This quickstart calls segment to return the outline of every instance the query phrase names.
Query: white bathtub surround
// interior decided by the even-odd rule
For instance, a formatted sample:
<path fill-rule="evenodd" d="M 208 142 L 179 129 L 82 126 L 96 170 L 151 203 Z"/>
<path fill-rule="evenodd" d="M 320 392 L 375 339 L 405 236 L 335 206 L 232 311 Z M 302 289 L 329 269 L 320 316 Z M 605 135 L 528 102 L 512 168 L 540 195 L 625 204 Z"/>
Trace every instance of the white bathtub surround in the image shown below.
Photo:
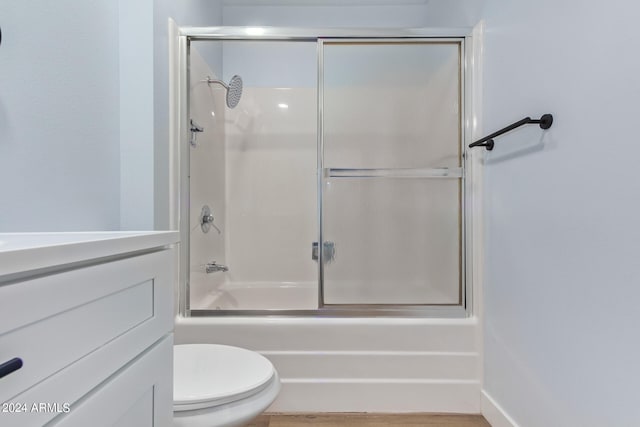
<path fill-rule="evenodd" d="M 217 318 L 177 318 L 175 333 L 177 343 L 213 343 L 233 345 L 257 351 L 269 358 L 281 376 L 282 390 L 269 411 L 298 412 L 422 412 L 480 413 L 480 380 L 479 327 L 477 318 L 462 319 L 330 318 L 221 317 Z"/>
<path fill-rule="evenodd" d="M 246 87 L 237 109 L 226 109 L 224 135 L 218 133 L 216 137 L 225 138 L 225 164 L 221 165 L 221 156 L 206 157 L 205 150 L 194 160 L 198 148 L 192 150 L 191 251 L 191 308 L 205 308 L 217 297 L 220 286 L 233 293 L 259 283 L 280 288 L 316 281 L 318 264 L 311 259 L 311 243 L 317 240 L 317 141 L 316 90 L 312 88 L 276 88 Z M 459 244 L 451 235 L 458 233 L 458 180 L 404 180 L 347 180 L 338 178 L 327 183 L 325 190 L 326 240 L 336 241 L 337 262 L 326 265 L 325 276 L 330 285 L 324 290 L 327 303 L 407 303 L 456 304 L 459 299 L 458 287 L 450 284 L 459 282 Z M 335 150 L 327 161 L 338 167 L 346 167 L 350 156 L 355 167 L 383 167 L 391 148 L 364 131 L 350 134 L 347 121 L 336 119 L 336 135 L 349 135 L 350 148 Z M 212 206 L 224 227 L 222 236 L 213 230 L 204 236 L 197 225 L 201 204 L 216 199 L 216 207 Z M 455 160 L 441 147 L 428 166 L 455 166 Z M 227 273 L 204 274 L 204 264 L 213 259 L 230 267 Z M 212 100 L 200 104 L 199 93 L 192 105 L 193 116 L 205 117 Z M 361 153 L 367 145 L 379 146 L 374 157 L 363 161 Z M 389 247 L 402 247 L 408 255 L 388 259 Z M 374 297 L 366 301 L 359 300 L 364 280 Z M 384 89 L 374 97 L 370 93 L 361 107 L 386 97 Z M 403 89 L 407 105 L 419 104 L 413 92 Z M 389 283 L 399 280 L 408 285 L 401 295 Z M 417 124 L 411 131 L 415 139 L 425 131 Z M 274 297 L 263 299 L 263 309 L 277 308 L 270 305 Z M 362 98 L 359 90 L 352 90 L 346 98 Z M 308 309 L 305 299 L 290 308 Z M 367 236 L 371 244 L 365 248 L 358 236 Z M 225 184 L 223 203 L 219 200 L 221 182 Z M 432 93 L 428 99 L 439 99 L 444 95 Z M 198 138 L 209 143 L 209 137 L 199 133 Z M 429 272 L 429 284 L 425 286 L 425 272 Z M 224 93 L 218 92 L 217 102 L 224 98 Z M 218 176 L 213 178 L 211 169 L 215 169 Z M 407 208 L 416 214 L 407 216 Z M 224 252 L 218 245 L 224 241 Z M 340 110 L 331 117 L 344 114 Z"/>
<path fill-rule="evenodd" d="M 247 302 L 254 309 L 267 309 L 285 305 L 292 309 L 317 308 L 317 284 L 312 292 L 316 300 L 311 304 L 309 283 L 317 280 L 317 263 L 311 259 L 311 243 L 317 240 L 316 145 L 316 90 L 309 88 L 265 88 L 245 87 L 240 103 L 234 110 L 224 107 L 224 90 L 216 89 L 211 92 L 200 83 L 199 87 L 192 85 L 192 116 L 200 118 L 199 124 L 212 128 L 198 135 L 199 146 L 191 150 L 191 264 L 190 297 L 192 309 L 209 308 L 215 298 L 228 300 L 225 308 L 248 308 L 231 300 Z M 222 234 L 213 229 L 207 234 L 202 233 L 198 224 L 202 204 L 210 205 Z M 263 299 L 261 307 L 257 298 L 265 293 L 253 296 L 244 292 L 248 287 L 266 289 L 275 285 L 287 303 L 273 295 Z M 199 75 L 211 73 L 195 54 L 192 63 L 193 82 Z M 228 266 L 229 272 L 204 273 L 205 264 L 213 260 Z M 211 115 L 211 105 L 215 106 L 215 116 Z M 290 108 L 279 108 L 282 103 Z M 299 285 L 301 290 L 292 289 Z"/>
<path fill-rule="evenodd" d="M 317 279 L 317 263 L 311 259 L 311 245 L 317 238 L 317 180 L 316 169 L 317 141 L 316 89 L 303 87 L 271 88 L 246 86 L 238 108 L 227 111 L 226 136 L 226 203 L 229 237 L 226 241 L 225 251 L 229 266 L 228 283 L 265 282 L 309 282 Z M 289 105 L 286 110 L 279 107 L 282 103 Z"/>
<path fill-rule="evenodd" d="M 225 242 L 229 234 L 227 226 L 227 216 L 225 198 L 226 169 L 225 154 L 225 122 L 226 112 L 224 88 L 218 85 L 201 82 L 209 77 L 216 78 L 217 74 L 212 70 L 199 53 L 197 47 L 191 50 L 191 92 L 191 117 L 204 131 L 196 134 L 196 147 L 189 146 L 191 171 L 190 188 L 190 229 L 189 238 L 190 252 L 191 296 L 193 301 L 198 301 L 206 296 L 207 292 L 213 291 L 225 281 L 225 273 L 205 274 L 206 264 L 215 261 L 224 265 L 227 261 L 225 255 Z M 204 233 L 200 226 L 201 211 L 204 205 L 208 205 L 214 218 L 214 224 L 221 232 L 220 234 L 215 227 L 211 227 L 208 233 Z"/>
<path fill-rule="evenodd" d="M 224 309 L 229 310 L 262 310 L 266 308 L 277 310 L 312 310 L 317 309 L 318 293 L 317 282 L 284 283 L 280 282 L 271 283 L 262 281 L 250 283 L 228 283 L 208 292 L 193 304 L 191 309 L 214 310 Z"/>

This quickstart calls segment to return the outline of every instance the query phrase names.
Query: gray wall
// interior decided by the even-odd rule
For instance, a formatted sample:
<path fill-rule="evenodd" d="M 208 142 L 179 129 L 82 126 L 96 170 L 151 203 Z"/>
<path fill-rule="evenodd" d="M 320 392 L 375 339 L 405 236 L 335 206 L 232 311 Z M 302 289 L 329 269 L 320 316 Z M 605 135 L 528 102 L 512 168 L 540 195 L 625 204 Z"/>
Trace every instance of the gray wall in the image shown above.
<path fill-rule="evenodd" d="M 523 116 L 553 112 L 557 122 L 544 136 L 534 127 L 519 130 L 497 140 L 496 150 L 487 156 L 486 172 L 485 389 L 521 426 L 627 426 L 640 424 L 634 379 L 640 377 L 635 357 L 639 349 L 634 313 L 640 294 L 636 255 L 640 247 L 640 232 L 636 224 L 640 187 L 634 162 L 640 150 L 635 137 L 636 99 L 640 91 L 640 59 L 632 53 L 640 38 L 635 28 L 640 6 L 628 1 L 594 2 L 540 0 L 536 2 L 486 0 L 484 128 L 491 131 Z M 153 140 L 121 140 L 121 67 L 119 12 L 117 1 L 29 0 L 0 2 L 3 39 L 0 49 L 0 231 L 71 230 L 108 230 L 123 227 L 121 199 L 133 204 L 134 196 L 121 197 L 121 189 L 133 182 L 137 192 L 153 192 L 153 200 L 145 197 L 142 210 L 153 213 L 156 229 L 168 226 L 168 123 L 167 18 L 172 15 L 180 25 L 220 25 L 223 13 L 220 1 L 154 1 L 152 22 L 140 26 L 145 41 L 153 31 L 153 87 L 140 86 L 145 127 L 153 130 Z M 293 8 L 225 5 L 225 25 L 380 26 L 469 25 L 477 22 L 478 2 L 428 2 L 366 8 L 351 6 Z M 134 161 L 121 165 L 125 147 L 155 159 L 138 170 Z M 211 53 L 213 63 L 220 53 Z"/>
<path fill-rule="evenodd" d="M 640 60 L 633 47 L 640 45 L 640 35 L 636 29 L 640 4 L 621 0 L 607 2 L 542 0 L 535 2 L 489 0 L 486 7 L 484 126 L 489 132 L 525 116 L 553 112 L 556 122 L 544 136 L 539 128 L 520 129 L 496 140 L 496 149 L 487 156 L 485 192 L 486 197 L 485 368 L 485 389 L 523 427 L 552 426 L 640 426 L 637 381 L 640 377 L 637 303 L 640 299 L 640 275 L 637 258 L 640 251 L 640 230 L 637 219 L 640 208 L 640 184 L 636 163 L 640 153 L 637 135 L 637 100 L 640 95 Z"/>
<path fill-rule="evenodd" d="M 327 6 L 321 6 L 317 1 L 299 5 L 285 5 L 281 2 L 274 2 L 280 5 L 263 5 L 270 2 L 242 2 L 237 5 L 231 2 L 225 3 L 223 19 L 225 25 L 270 26 L 311 27 L 416 27 L 422 26 L 426 13 L 424 4 L 386 5 L 369 5 L 346 1 L 348 2 L 332 2 Z"/>
<path fill-rule="evenodd" d="M 386 1 L 347 0 L 341 1 L 279 1 L 242 0 L 223 2 L 223 24 L 233 26 L 268 26 L 334 28 L 382 28 L 387 27 L 406 28 L 436 26 L 443 27 L 474 26 L 480 18 L 483 1 L 472 0 Z M 235 74 L 241 73 L 246 85 L 270 87 L 286 86 L 295 87 L 316 86 L 317 54 L 308 46 L 316 43 L 291 43 L 283 46 L 282 43 L 246 42 L 224 42 L 223 55 L 224 70 L 223 75 L 226 82 Z"/>
<path fill-rule="evenodd" d="M 120 101 L 120 228 L 124 230 L 148 230 L 154 228 L 154 156 L 154 112 L 152 107 L 154 99 L 154 81 L 153 42 L 153 0 L 119 0 L 119 13 Z"/>
<path fill-rule="evenodd" d="M 169 193 L 170 189 L 169 172 L 169 76 L 168 39 L 168 20 L 171 16 L 179 26 L 216 26 L 222 24 L 222 2 L 218 0 L 155 0 L 154 15 L 154 92 L 153 97 L 154 119 L 154 187 L 155 229 L 169 229 Z M 214 69 L 221 69 L 221 47 L 219 43 L 212 43 L 210 48 L 198 48 L 200 53 Z"/>
<path fill-rule="evenodd" d="M 118 3 L 106 0 L 90 2 L 67 0 L 56 0 L 0 1 L 0 23 L 2 27 L 2 44 L 0 48 L 0 231 L 79 230 L 113 230 L 119 228 L 119 94 Z"/>
<path fill-rule="evenodd" d="M 64 231 L 168 228 L 168 55 L 167 38 L 168 18 L 173 16 L 180 25 L 220 25 L 222 12 L 220 0 L 171 1 L 167 0 L 114 1 L 100 0 L 89 2 L 77 0 L 27 0 L 0 2 L 0 15 L 3 35 L 0 56 L 0 231 Z M 220 62 L 221 52 L 214 47 L 204 52 L 212 63 Z"/>

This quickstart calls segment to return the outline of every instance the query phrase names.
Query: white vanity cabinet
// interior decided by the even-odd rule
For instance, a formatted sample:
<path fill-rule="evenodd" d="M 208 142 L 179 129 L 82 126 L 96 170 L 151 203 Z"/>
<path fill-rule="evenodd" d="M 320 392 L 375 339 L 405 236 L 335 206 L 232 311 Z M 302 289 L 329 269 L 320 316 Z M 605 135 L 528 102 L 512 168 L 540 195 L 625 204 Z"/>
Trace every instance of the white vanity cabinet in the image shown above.
<path fill-rule="evenodd" d="M 0 396 L 0 426 L 147 426 L 170 427 L 172 418 L 172 401 L 173 289 L 175 254 L 171 245 L 179 239 L 175 232 L 149 232 L 145 233 L 77 233 L 43 234 L 39 243 L 36 235 L 0 234 L 0 363 L 22 361 L 22 366 L 16 370 L 0 366 Z M 21 236 L 32 240 L 26 244 Z"/>

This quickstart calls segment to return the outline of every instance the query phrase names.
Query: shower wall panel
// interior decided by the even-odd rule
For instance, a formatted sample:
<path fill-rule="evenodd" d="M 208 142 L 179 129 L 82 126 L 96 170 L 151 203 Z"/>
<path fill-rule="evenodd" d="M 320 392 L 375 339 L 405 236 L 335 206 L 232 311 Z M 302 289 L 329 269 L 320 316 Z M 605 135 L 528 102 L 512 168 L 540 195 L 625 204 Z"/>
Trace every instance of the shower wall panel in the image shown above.
<path fill-rule="evenodd" d="M 201 308 L 197 305 L 202 301 L 207 293 L 212 291 L 224 283 L 225 275 L 221 273 L 206 274 L 204 265 L 215 260 L 223 265 L 227 262 L 224 251 L 227 234 L 227 224 L 225 206 L 225 93 L 222 87 L 201 82 L 209 76 L 215 78 L 217 74 L 211 70 L 196 48 L 192 48 L 190 69 L 191 75 L 190 107 L 191 117 L 197 124 L 204 128 L 203 132 L 197 134 L 197 145 L 190 148 L 190 282 L 190 296 L 193 308 Z M 204 205 L 209 206 L 215 219 L 214 223 L 221 231 L 220 235 L 213 227 L 205 234 L 199 225 L 201 210 Z"/>
<path fill-rule="evenodd" d="M 311 258 L 311 245 L 317 238 L 317 185 L 316 168 L 317 142 L 316 89 L 306 87 L 282 88 L 246 87 L 237 109 L 227 110 L 226 131 L 226 196 L 228 237 L 226 241 L 227 260 L 230 267 L 228 275 L 232 283 L 263 282 L 290 283 L 317 282 L 317 265 Z"/>

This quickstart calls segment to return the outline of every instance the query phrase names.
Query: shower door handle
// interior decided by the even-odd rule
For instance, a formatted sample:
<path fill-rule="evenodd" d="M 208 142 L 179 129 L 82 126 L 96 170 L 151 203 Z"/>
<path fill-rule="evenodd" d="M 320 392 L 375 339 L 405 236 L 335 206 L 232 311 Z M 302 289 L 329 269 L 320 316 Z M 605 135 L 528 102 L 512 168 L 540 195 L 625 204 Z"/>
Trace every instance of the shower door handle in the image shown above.
<path fill-rule="evenodd" d="M 464 174 L 463 167 L 437 167 L 435 168 L 324 168 L 323 175 L 326 178 L 462 178 Z"/>
<path fill-rule="evenodd" d="M 335 260 L 335 243 L 330 241 L 325 241 L 323 244 L 323 263 L 330 263 Z M 312 242 L 312 260 L 318 261 L 319 257 L 319 246 L 318 242 Z"/>

